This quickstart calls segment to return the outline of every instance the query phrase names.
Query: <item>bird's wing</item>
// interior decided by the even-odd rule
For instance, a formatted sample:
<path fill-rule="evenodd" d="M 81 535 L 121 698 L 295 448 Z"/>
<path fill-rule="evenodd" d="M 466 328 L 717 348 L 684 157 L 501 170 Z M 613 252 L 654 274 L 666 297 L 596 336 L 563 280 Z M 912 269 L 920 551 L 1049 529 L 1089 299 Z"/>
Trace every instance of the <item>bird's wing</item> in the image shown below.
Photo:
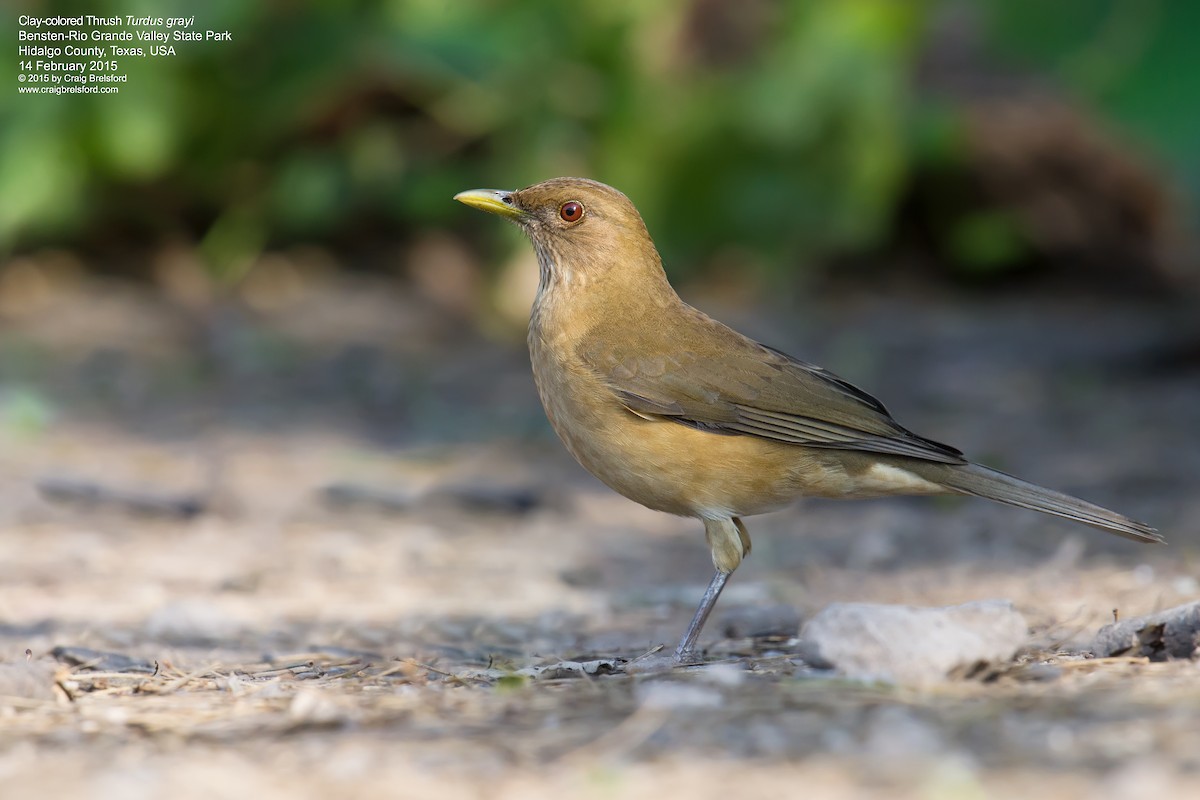
<path fill-rule="evenodd" d="M 805 446 L 878 452 L 952 464 L 966 463 L 960 451 L 914 434 L 895 422 L 880 401 L 828 371 L 752 341 L 704 317 L 705 326 L 688 331 L 693 334 L 713 333 L 712 325 L 723 329 L 717 336 L 720 347 L 688 347 L 688 341 L 670 336 L 678 345 L 659 340 L 659 346 L 631 355 L 610 346 L 580 350 L 584 361 L 604 378 L 618 399 L 631 412 L 647 419 L 662 419 L 717 433 L 747 435 Z M 702 334 L 699 342 L 712 339 Z"/>

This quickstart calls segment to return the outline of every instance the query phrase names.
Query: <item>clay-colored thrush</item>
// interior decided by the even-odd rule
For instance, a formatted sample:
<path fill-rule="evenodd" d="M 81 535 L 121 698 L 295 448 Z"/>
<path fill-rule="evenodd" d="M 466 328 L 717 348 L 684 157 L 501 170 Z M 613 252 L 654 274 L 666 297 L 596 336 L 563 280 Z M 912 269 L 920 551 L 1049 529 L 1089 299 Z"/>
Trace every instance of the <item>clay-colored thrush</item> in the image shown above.
<path fill-rule="evenodd" d="M 966 494 L 1056 515 L 1143 542 L 1162 541 L 1151 527 L 1092 504 L 967 461 L 959 450 L 914 434 L 898 424 L 878 400 L 830 372 L 753 341 L 685 304 L 668 283 L 658 252 L 637 209 L 622 193 L 597 181 L 560 177 L 517 191 L 475 190 L 459 193 L 454 199 L 514 221 L 531 239 L 541 270 L 528 335 L 534 378 L 548 418 L 566 447 L 585 468 L 619 493 L 650 508 L 702 520 L 716 572 L 674 656 L 678 662 L 693 658 L 695 642 L 727 579 L 750 551 L 751 541 L 741 517 L 777 509 L 800 496 L 847 498 L 917 494 Z"/>

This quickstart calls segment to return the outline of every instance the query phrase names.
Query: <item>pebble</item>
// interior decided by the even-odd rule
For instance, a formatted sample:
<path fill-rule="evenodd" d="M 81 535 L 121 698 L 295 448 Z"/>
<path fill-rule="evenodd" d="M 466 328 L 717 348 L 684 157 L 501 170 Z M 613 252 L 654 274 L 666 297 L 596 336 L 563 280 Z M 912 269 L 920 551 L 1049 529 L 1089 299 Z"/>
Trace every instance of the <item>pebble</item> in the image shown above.
<path fill-rule="evenodd" d="M 1008 600 L 989 600 L 948 607 L 925 607 L 856 603 L 830 605 L 813 616 L 801 631 L 800 653 L 814 667 L 829 669 L 856 680 L 874 680 L 903 684 L 925 684 L 939 682 L 981 663 L 1004 662 L 1011 659 L 1028 638 L 1028 624 Z"/>
<path fill-rule="evenodd" d="M 1200 600 L 1166 610 L 1105 625 L 1098 631 L 1090 649 L 1097 657 L 1106 657 L 1124 655 L 1148 657 L 1152 661 L 1164 661 L 1174 659 L 1192 659 L 1200 655 Z"/>

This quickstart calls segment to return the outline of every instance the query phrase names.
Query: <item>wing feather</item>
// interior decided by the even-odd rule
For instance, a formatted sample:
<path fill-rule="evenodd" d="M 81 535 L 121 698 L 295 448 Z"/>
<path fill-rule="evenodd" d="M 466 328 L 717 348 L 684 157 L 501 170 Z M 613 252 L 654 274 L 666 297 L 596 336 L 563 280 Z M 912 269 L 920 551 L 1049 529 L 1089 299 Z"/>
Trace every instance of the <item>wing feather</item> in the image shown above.
<path fill-rule="evenodd" d="M 704 349 L 721 354 L 717 359 L 698 355 L 699 348 L 672 347 L 666 336 L 652 355 L 621 358 L 610 347 L 600 351 L 581 350 L 585 363 L 601 375 L 627 410 L 647 419 L 661 419 L 716 433 L 751 436 L 804 446 L 885 453 L 950 464 L 966 463 L 960 451 L 917 435 L 897 424 L 878 399 L 826 370 L 754 342 L 701 315 L 689 333 L 711 334 L 719 327 L 720 347 Z"/>

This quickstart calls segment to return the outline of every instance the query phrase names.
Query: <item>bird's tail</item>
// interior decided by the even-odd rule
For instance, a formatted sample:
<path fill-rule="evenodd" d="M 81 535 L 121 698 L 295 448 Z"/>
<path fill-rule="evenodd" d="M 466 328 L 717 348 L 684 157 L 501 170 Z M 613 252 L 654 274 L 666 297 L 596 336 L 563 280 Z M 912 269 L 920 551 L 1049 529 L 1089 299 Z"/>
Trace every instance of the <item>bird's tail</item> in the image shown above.
<path fill-rule="evenodd" d="M 981 497 L 1014 506 L 1043 512 L 1086 524 L 1137 541 L 1151 543 L 1164 543 L 1163 539 L 1154 528 L 1109 510 L 1074 497 L 1024 481 L 996 470 L 974 464 L 961 465 L 940 465 L 935 480 L 952 491 Z"/>

